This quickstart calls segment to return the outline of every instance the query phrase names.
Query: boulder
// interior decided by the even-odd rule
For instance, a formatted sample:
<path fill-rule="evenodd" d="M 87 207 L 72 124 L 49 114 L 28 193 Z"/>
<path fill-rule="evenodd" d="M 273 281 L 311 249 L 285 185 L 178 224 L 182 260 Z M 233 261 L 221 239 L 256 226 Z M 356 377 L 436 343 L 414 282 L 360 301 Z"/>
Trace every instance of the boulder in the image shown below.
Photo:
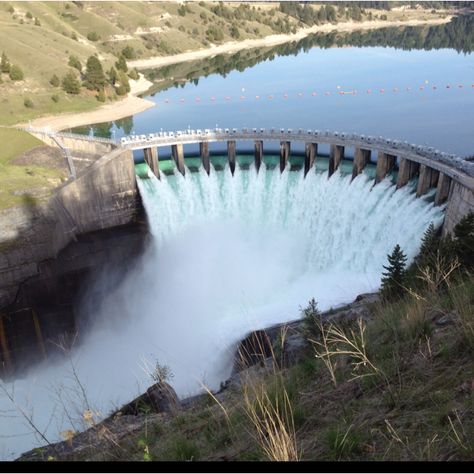
<path fill-rule="evenodd" d="M 175 391 L 170 385 L 165 382 L 159 382 L 148 388 L 146 392 L 125 405 L 117 412 L 114 414 L 129 415 L 133 415 L 135 416 L 147 413 L 160 413 L 173 412 L 179 407 L 180 403 Z"/>

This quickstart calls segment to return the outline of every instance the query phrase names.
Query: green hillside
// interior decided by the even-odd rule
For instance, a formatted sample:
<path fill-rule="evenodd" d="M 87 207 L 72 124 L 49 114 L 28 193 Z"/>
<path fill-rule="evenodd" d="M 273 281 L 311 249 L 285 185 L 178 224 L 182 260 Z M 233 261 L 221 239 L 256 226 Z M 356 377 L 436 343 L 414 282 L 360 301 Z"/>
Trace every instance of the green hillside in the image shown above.
<path fill-rule="evenodd" d="M 194 2 L 179 3 L 175 2 L 12 2 L 0 2 L 0 54 L 5 53 L 11 63 L 21 68 L 24 78 L 13 81 L 7 71 L 0 75 L 0 99 L 2 106 L 0 125 L 9 125 L 25 121 L 42 115 L 89 110 L 101 105 L 96 100 L 97 91 L 91 92 L 83 88 L 79 94 L 66 94 L 60 86 L 53 86 L 49 83 L 54 73 L 61 79 L 70 71 L 80 73 L 68 66 L 69 57 L 73 55 L 80 59 L 83 68 L 90 55 L 97 55 L 105 71 L 109 71 L 122 53 L 128 60 L 158 56 L 163 56 L 210 47 L 224 42 L 258 38 L 273 34 L 294 33 L 300 28 L 319 24 L 383 19 L 438 18 L 439 14 L 423 10 L 397 11 L 365 9 L 354 4 L 333 6 L 320 3 L 303 6 L 295 2 L 280 3 Z M 117 96 L 112 89 L 106 92 L 105 100 L 116 100 Z"/>

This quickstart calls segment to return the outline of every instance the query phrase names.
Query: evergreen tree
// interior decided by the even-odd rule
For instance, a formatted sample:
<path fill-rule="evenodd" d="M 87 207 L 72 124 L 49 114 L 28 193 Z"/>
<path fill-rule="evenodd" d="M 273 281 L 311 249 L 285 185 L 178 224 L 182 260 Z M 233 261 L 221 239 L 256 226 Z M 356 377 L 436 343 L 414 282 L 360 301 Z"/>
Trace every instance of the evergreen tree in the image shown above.
<path fill-rule="evenodd" d="M 112 66 L 108 72 L 107 71 L 108 79 L 108 80 L 111 85 L 115 85 L 115 84 L 118 80 L 118 75 L 117 70 L 113 67 Z"/>
<path fill-rule="evenodd" d="M 433 223 L 430 224 L 423 237 L 419 253 L 415 260 L 415 261 L 419 268 L 432 267 L 438 251 L 440 241 L 437 230 L 435 228 Z"/>
<path fill-rule="evenodd" d="M 453 230 L 454 236 L 454 250 L 459 261 L 462 267 L 467 270 L 474 268 L 474 212 L 470 212 L 465 216 L 463 217 Z"/>
<path fill-rule="evenodd" d="M 99 91 L 105 86 L 106 82 L 106 78 L 104 74 L 102 66 L 99 60 L 96 56 L 90 56 L 87 61 L 86 65 L 86 69 L 84 85 L 90 90 L 95 90 Z"/>
<path fill-rule="evenodd" d="M 121 54 L 118 60 L 115 64 L 115 66 L 117 70 L 127 72 L 128 70 L 125 57 L 122 55 Z"/>
<path fill-rule="evenodd" d="M 81 86 L 80 82 L 72 71 L 68 72 L 62 81 L 62 86 L 65 92 L 69 94 L 79 94 Z"/>
<path fill-rule="evenodd" d="M 382 267 L 387 271 L 381 274 L 384 276 L 382 277 L 381 294 L 382 298 L 389 300 L 395 299 L 403 294 L 406 272 L 406 262 L 407 258 L 404 254 L 399 245 L 397 244 L 391 254 L 387 255 L 389 264 L 390 265 Z"/>
<path fill-rule="evenodd" d="M 318 309 L 316 300 L 313 297 L 308 303 L 307 308 L 301 309 L 301 313 L 303 321 L 302 327 L 303 331 L 302 332 L 306 342 L 309 342 L 309 340 L 317 340 L 320 335 L 319 324 L 321 321 L 321 314 Z"/>
<path fill-rule="evenodd" d="M 129 92 L 130 92 L 130 86 L 128 78 L 124 71 L 118 71 L 118 81 L 120 85 L 117 89 L 117 94 L 120 95 L 124 95 Z"/>
<path fill-rule="evenodd" d="M 0 62 L 0 69 L 2 73 L 9 73 L 10 71 L 11 65 L 7 56 L 3 51 Z"/>

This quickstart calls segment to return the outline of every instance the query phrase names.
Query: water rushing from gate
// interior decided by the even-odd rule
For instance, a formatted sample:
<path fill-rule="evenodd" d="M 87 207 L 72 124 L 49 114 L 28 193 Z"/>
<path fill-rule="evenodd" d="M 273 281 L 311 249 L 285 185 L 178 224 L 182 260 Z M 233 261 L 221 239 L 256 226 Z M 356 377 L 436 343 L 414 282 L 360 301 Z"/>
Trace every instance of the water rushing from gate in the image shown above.
<path fill-rule="evenodd" d="M 397 191 L 388 180 L 374 186 L 367 176 L 361 175 L 351 183 L 351 177 L 336 173 L 329 180 L 326 173 L 311 171 L 304 180 L 302 172 L 267 170 L 263 164 L 258 175 L 252 166 L 247 172 L 237 168 L 233 177 L 228 168 L 208 175 L 203 171 L 152 179 L 137 179 L 151 228 L 153 243 L 138 264 L 114 290 L 104 292 L 101 302 L 86 296 L 83 310 L 94 323 L 81 345 L 73 350 L 70 359 L 43 363 L 23 379 L 1 386 L 14 397 L 15 405 L 0 391 L 0 458 L 10 459 L 31 448 L 44 444 L 44 440 L 35 435 L 25 416 L 51 441 L 61 440 L 60 432 L 84 429 L 84 411 L 90 407 L 97 421 L 144 391 L 152 382 L 146 368 L 152 370 L 156 361 L 169 366 L 174 375 L 170 382 L 181 397 L 201 391 L 204 384 L 214 389 L 230 375 L 236 344 L 248 331 L 299 317 L 299 307 L 315 296 L 321 310 L 352 301 L 357 294 L 377 289 L 386 256 L 398 242 L 411 259 L 417 251 L 423 233 L 431 221 L 440 224 L 443 210 L 422 199 L 416 199 L 408 186 Z M 110 281 L 114 269 L 106 269 L 104 277 Z M 99 292 L 100 280 L 94 291 Z"/>

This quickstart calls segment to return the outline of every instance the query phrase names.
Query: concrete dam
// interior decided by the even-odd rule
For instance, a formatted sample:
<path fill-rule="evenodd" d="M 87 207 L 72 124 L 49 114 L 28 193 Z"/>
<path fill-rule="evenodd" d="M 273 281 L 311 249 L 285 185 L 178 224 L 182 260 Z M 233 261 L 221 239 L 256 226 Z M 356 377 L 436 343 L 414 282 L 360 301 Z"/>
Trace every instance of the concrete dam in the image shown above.
<path fill-rule="evenodd" d="M 202 174 L 211 175 L 210 143 L 225 143 L 229 175 L 213 190 L 201 188 L 200 193 L 214 193 L 219 203 L 208 203 L 198 210 L 205 215 L 209 206 L 221 209 L 216 216 L 223 219 L 240 204 L 228 204 L 227 209 L 222 203 L 226 202 L 226 187 L 232 190 L 238 180 L 237 144 L 241 142 L 253 143 L 253 182 L 240 193 L 254 196 L 246 212 L 252 214 L 251 206 L 260 200 L 258 193 L 269 193 L 258 179 L 268 148 L 279 148 L 276 167 L 282 175 L 288 173 L 292 147 L 296 143 L 303 144 L 304 154 L 301 173 L 295 173 L 306 181 L 319 179 L 321 183 L 306 184 L 305 195 L 312 195 L 311 187 L 320 186 L 340 168 L 342 163 L 352 163 L 347 185 L 356 179 L 367 166 L 375 166 L 375 179 L 366 190 L 380 188 L 388 175 L 395 176 L 395 187 L 399 194 L 410 182 L 417 198 L 425 196 L 430 190 L 434 197 L 434 205 L 446 208 L 442 232 L 449 233 L 461 217 L 474 208 L 474 163 L 424 147 L 382 138 L 326 131 L 274 129 L 217 129 L 212 130 L 192 130 L 125 137 L 119 142 L 64 133 L 54 134 L 38 130 L 30 132 L 48 144 L 62 148 L 71 170 L 71 179 L 57 191 L 41 215 L 31 220 L 27 248 L 14 248 L 2 253 L 0 261 L 0 305 L 2 316 L 0 320 L 0 343 L 2 367 L 8 372 L 14 367 L 15 353 L 26 352 L 18 325 L 30 325 L 28 347 L 36 347 L 41 359 L 47 352 L 44 340 L 53 334 L 52 325 L 75 330 L 74 317 L 65 318 L 59 310 L 57 317 L 47 316 L 48 310 L 42 311 L 44 302 L 39 293 L 53 294 L 60 291 L 65 276 L 94 266 L 94 258 L 110 259 L 110 252 L 81 242 L 82 236 L 90 236 L 97 232 L 110 230 L 109 235 L 121 235 L 113 230 L 141 221 L 143 229 L 138 233 L 132 230 L 133 248 L 126 246 L 127 238 L 115 240 L 113 248 L 121 250 L 122 256 L 136 257 L 146 246 L 146 222 L 142 203 L 150 198 L 145 182 L 137 176 L 132 152 L 143 151 L 144 159 L 156 179 L 163 181 L 166 177 L 160 171 L 160 155 L 168 146 L 177 171 L 184 177 L 186 173 L 184 145 L 198 144 Z M 76 175 L 70 151 L 92 151 L 102 156 L 93 164 Z M 161 235 L 165 220 L 162 215 L 150 216 L 154 213 L 166 212 L 149 203 L 146 212 L 151 231 Z M 330 147 L 326 173 L 314 172 L 322 144 Z M 162 186 L 158 192 L 169 201 L 169 207 L 179 212 L 172 200 L 184 199 L 182 192 L 173 194 Z M 313 200 L 301 201 L 310 214 L 318 197 L 314 195 Z M 267 204 L 266 214 L 275 213 L 278 205 L 275 200 Z M 203 199 L 201 194 L 186 197 L 195 203 Z M 335 197 L 320 206 L 334 206 Z M 57 256 L 67 259 L 67 263 L 57 264 Z M 299 215 L 299 219 L 311 220 L 311 215 Z M 282 192 L 292 195 L 292 185 Z M 351 162 L 345 159 L 348 152 L 354 157 Z M 274 175 L 272 187 L 279 186 Z M 175 228 L 171 218 L 167 228 Z M 285 208 L 282 213 L 294 212 Z"/>
<path fill-rule="evenodd" d="M 0 339 L 2 378 L 12 377 L 20 403 L 33 390 L 46 408 L 54 403 L 47 388 L 57 380 L 70 379 L 71 363 L 87 391 L 89 400 L 101 413 L 110 413 L 111 403 L 126 403 L 150 383 L 143 367 L 152 367 L 156 360 L 171 367 L 174 387 L 180 397 L 199 392 L 203 380 L 213 389 L 229 376 L 236 343 L 250 331 L 298 318 L 298 308 L 314 296 L 322 311 L 352 300 L 359 294 L 379 288 L 381 268 L 396 242 L 411 259 L 417 253 L 422 234 L 431 222 L 448 232 L 474 205 L 472 163 L 431 150 L 388 140 L 330 132 L 224 129 L 165 133 L 126 138 L 120 142 L 67 134 L 33 133 L 52 145 L 64 148 L 64 159 L 74 158 L 74 150 L 87 150 L 101 155 L 93 164 L 76 172 L 28 223 L 16 240 L 3 247 L 0 259 Z M 49 413 L 47 408 L 35 412 L 35 423 L 53 436 L 66 427 L 48 427 Z M 8 443 L 22 443 L 23 426 L 11 424 Z M 242 160 L 242 142 L 252 142 L 253 152 Z M 199 156 L 191 159 L 184 154 L 189 143 L 199 150 Z M 133 152 L 142 153 L 147 165 L 134 163 Z M 214 156 L 213 143 L 221 143 L 225 155 Z M 56 357 L 58 345 L 67 348 L 66 356 Z M 304 153 L 295 161 L 294 152 L 299 147 Z M 162 160 L 170 149 L 172 160 Z M 325 147 L 329 156 L 321 156 Z"/>

